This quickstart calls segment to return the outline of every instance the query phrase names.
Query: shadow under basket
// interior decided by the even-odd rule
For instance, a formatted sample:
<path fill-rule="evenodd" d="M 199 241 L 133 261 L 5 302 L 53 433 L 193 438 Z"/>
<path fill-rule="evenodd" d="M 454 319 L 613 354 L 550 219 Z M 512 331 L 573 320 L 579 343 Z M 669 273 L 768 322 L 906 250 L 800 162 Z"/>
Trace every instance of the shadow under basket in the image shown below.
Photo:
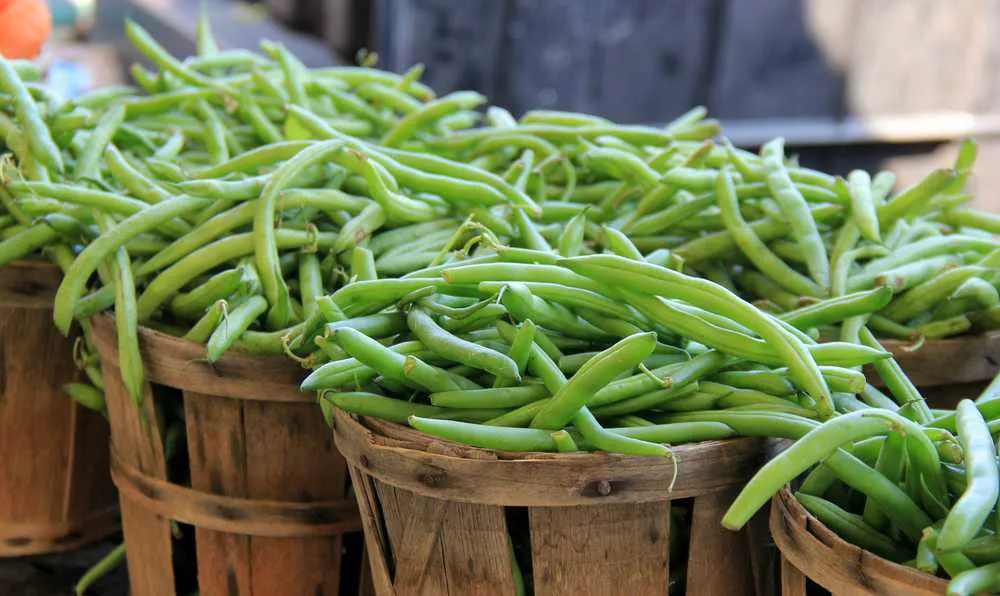
<path fill-rule="evenodd" d="M 58 268 L 42 260 L 22 260 L 0 268 L 0 453 L 6 460 L 0 468 L 0 557 L 22 556 L 67 551 L 101 539 L 115 533 L 119 529 L 117 499 L 108 474 L 108 423 L 98 414 L 85 409 L 60 390 L 63 384 L 81 379 L 81 374 L 73 362 L 73 339 L 63 337 L 52 322 L 52 301 L 62 276 Z"/>
<path fill-rule="evenodd" d="M 288 358 L 254 356 L 231 351 L 211 367 L 204 359 L 204 346 L 141 327 L 139 342 L 146 374 L 145 395 L 140 409 L 122 385 L 118 364 L 117 338 L 113 318 L 106 314 L 94 318 L 95 339 L 101 356 L 111 425 L 111 470 L 120 498 L 131 589 L 133 596 L 173 596 L 183 590 L 199 590 L 201 594 L 270 596 L 276 594 L 332 595 L 341 593 L 343 574 L 357 577 L 359 565 L 346 569 L 343 534 L 361 529 L 354 499 L 348 499 L 345 460 L 337 453 L 314 397 L 297 390 L 304 371 Z M 156 407 L 182 407 L 187 456 L 168 463 Z M 180 530 L 189 537 L 193 526 L 198 585 L 182 585 L 192 578 L 174 565 L 192 550 L 190 544 L 172 540 L 171 520 L 188 525 Z"/>
<path fill-rule="evenodd" d="M 770 521 L 771 534 L 780 554 L 781 580 L 781 596 L 806 596 L 807 584 L 811 581 L 835 595 L 866 594 L 884 596 L 906 595 L 911 596 L 939 596 L 945 594 L 947 584 L 945 580 L 887 560 L 845 541 L 807 512 L 786 487 L 772 499 Z"/>
<path fill-rule="evenodd" d="M 907 350 L 912 343 L 901 340 L 881 340 L 882 345 L 892 353 L 906 374 L 934 408 L 953 408 L 963 398 L 976 398 L 1000 371 L 1000 331 L 991 331 L 986 333 L 965 335 L 948 338 L 928 340 L 917 350 Z M 881 388 L 885 385 L 870 365 L 864 369 L 871 383 Z"/>
<path fill-rule="evenodd" d="M 514 453 L 474 448 L 434 438 L 398 424 L 335 412 L 333 427 L 336 444 L 348 462 L 364 525 L 368 559 L 377 595 L 509 595 L 515 593 L 514 560 L 536 596 L 630 594 L 649 596 L 666 595 L 671 585 L 691 595 L 768 593 L 773 570 L 767 545 L 766 512 L 739 533 L 724 529 L 719 521 L 737 491 L 765 460 L 764 439 L 732 439 L 674 447 L 679 465 L 673 490 L 674 467 L 671 459 L 594 453 Z M 685 528 L 674 526 L 672 508 L 684 506 L 689 515 Z"/>

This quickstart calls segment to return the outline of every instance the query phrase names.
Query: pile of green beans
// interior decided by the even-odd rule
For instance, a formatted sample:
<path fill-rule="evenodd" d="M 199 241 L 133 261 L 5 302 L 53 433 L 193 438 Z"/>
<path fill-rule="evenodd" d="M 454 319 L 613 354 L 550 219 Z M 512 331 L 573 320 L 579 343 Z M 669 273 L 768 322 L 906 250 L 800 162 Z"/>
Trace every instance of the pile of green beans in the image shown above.
<path fill-rule="evenodd" d="M 303 381 L 302 390 L 318 391 L 325 402 L 349 412 L 407 423 L 423 432 L 480 447 L 517 451 L 562 451 L 595 450 L 642 455 L 667 455 L 666 445 L 737 436 L 737 432 L 716 420 L 676 424 L 669 422 L 677 413 L 748 412 L 795 416 L 811 421 L 887 403 L 898 405 L 869 385 L 857 367 L 890 357 L 878 347 L 842 342 L 820 344 L 797 328 L 758 310 L 723 287 L 648 262 L 610 254 L 566 256 L 551 252 L 504 247 L 486 231 L 484 254 L 443 266 L 421 269 L 403 278 L 355 282 L 321 299 L 321 308 L 335 320 L 312 332 L 310 362 L 324 361 Z"/>
<path fill-rule="evenodd" d="M 41 252 L 65 271 L 54 305 L 54 324 L 65 333 L 78 320 L 85 331 L 78 359 L 99 385 L 87 319 L 100 312 L 114 311 L 123 383 L 137 401 L 143 399 L 144 373 L 137 332 L 141 325 L 203 344 L 210 364 L 233 348 L 254 354 L 286 354 L 310 370 L 301 389 L 318 393 L 325 416 L 335 408 L 403 423 L 440 438 L 505 451 L 595 451 L 671 457 L 670 445 L 741 436 L 782 437 L 796 441 L 749 482 L 723 521 L 738 529 L 780 488 L 804 475 L 798 498 L 812 514 L 849 540 L 881 556 L 950 577 L 954 594 L 1000 589 L 1000 541 L 997 537 L 997 387 L 952 412 L 932 411 L 878 339 L 924 339 L 992 329 L 999 320 L 997 217 L 967 208 L 965 182 L 977 154 L 972 141 L 963 143 L 955 164 L 894 195 L 892 174 L 854 171 L 844 179 L 798 165 L 775 139 L 756 154 L 733 148 L 701 107 L 661 127 L 620 125 L 595 116 L 537 109 L 516 118 L 477 93 L 461 91 L 440 97 L 420 82 L 420 65 L 401 75 L 366 66 L 308 69 L 280 44 L 263 42 L 260 52 L 218 49 L 203 19 L 196 56 L 181 60 L 169 54 L 140 26 L 129 21 L 126 35 L 154 68 L 132 67 L 135 83 L 64 100 L 39 83 L 32 65 L 0 60 L 0 265 Z M 157 400 L 168 429 L 183 428 L 178 404 Z M 860 367 L 872 364 L 886 383 L 884 392 L 867 383 Z M 76 387 L 74 396 L 102 408 L 104 399 Z M 182 446 L 175 429 L 163 437 L 172 454 Z"/>
<path fill-rule="evenodd" d="M 803 167 L 786 157 L 781 138 L 765 144 L 757 154 L 734 148 L 730 143 L 693 138 L 717 125 L 698 107 L 654 135 L 642 130 L 623 130 L 598 117 L 535 110 L 514 121 L 495 108 L 488 126 L 428 140 L 430 150 L 498 172 L 544 164 L 525 184 L 543 210 L 539 241 L 557 242 L 558 220 L 573 214 L 586 214 L 585 235 L 602 244 L 602 224 L 628 235 L 641 255 L 669 253 L 688 273 L 715 281 L 771 312 L 789 318 L 815 302 L 879 287 L 890 287 L 894 296 L 874 312 L 868 322 L 878 337 L 924 340 L 995 329 L 1000 323 L 1000 251 L 991 234 L 1000 233 L 1000 216 L 963 206 L 973 198 L 964 188 L 978 151 L 973 140 L 964 140 L 952 168 L 936 170 L 916 184 L 893 195 L 894 174 L 851 171 L 846 179 Z M 839 329 L 822 326 L 822 333 L 836 338 Z"/>

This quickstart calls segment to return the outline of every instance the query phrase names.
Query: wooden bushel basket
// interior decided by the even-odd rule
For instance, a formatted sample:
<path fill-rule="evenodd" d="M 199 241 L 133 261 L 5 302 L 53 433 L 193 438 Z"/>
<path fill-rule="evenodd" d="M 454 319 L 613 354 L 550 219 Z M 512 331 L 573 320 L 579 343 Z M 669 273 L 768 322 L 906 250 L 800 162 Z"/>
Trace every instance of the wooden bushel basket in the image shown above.
<path fill-rule="evenodd" d="M 963 398 L 975 398 L 1000 371 L 1000 331 L 992 331 L 987 333 L 966 335 L 926 341 L 918 350 L 909 351 L 910 343 L 902 340 L 881 340 L 882 345 L 892 353 L 906 374 L 921 391 L 933 407 L 953 407 Z M 884 384 L 870 365 L 865 367 L 865 373 L 875 385 L 880 387 Z"/>
<path fill-rule="evenodd" d="M 686 593 L 692 595 L 770 594 L 766 542 L 766 514 L 741 533 L 726 530 L 718 522 L 737 491 L 765 460 L 764 439 L 735 439 L 674 447 L 679 464 L 673 491 L 669 489 L 675 471 L 671 459 L 590 453 L 571 454 L 513 453 L 474 448 L 439 440 L 400 425 L 369 418 L 358 419 L 337 410 L 333 422 L 335 442 L 348 462 L 364 525 L 368 559 L 377 596 L 511 595 L 515 593 L 509 533 L 523 525 L 521 542 L 530 541 L 531 575 L 535 596 L 621 594 L 650 596 L 667 595 L 670 582 L 671 517 L 672 500 L 693 498 L 686 569 Z"/>
<path fill-rule="evenodd" d="M 869 594 L 883 596 L 939 596 L 945 594 L 947 584 L 945 580 L 887 560 L 846 542 L 808 513 L 786 487 L 772 499 L 770 527 L 774 542 L 780 551 L 781 569 L 781 596 L 806 596 L 808 579 L 836 595 Z"/>
<path fill-rule="evenodd" d="M 132 596 L 174 596 L 176 592 L 170 519 L 194 527 L 199 592 L 207 596 L 338 595 L 342 572 L 357 574 L 357 569 L 342 569 L 343 534 L 361 529 L 356 503 L 347 497 L 346 464 L 335 448 L 313 395 L 298 392 L 303 370 L 286 357 L 259 357 L 231 351 L 211 367 L 204 359 L 205 347 L 149 329 L 140 328 L 140 344 L 147 380 L 141 412 L 121 383 L 114 320 L 109 314 L 94 318 L 95 337 L 102 360 L 111 426 L 111 474 L 119 491 Z M 183 400 L 188 452 L 190 487 L 169 480 L 163 444 L 153 402 L 164 397 L 164 386 L 180 392 L 166 398 Z"/>
<path fill-rule="evenodd" d="M 73 340 L 63 337 L 52 323 L 52 301 L 61 278 L 58 268 L 44 261 L 24 260 L 0 268 L 0 453 L 5 461 L 0 467 L 0 557 L 32 555 L 70 550 L 105 537 L 118 530 L 117 499 L 108 474 L 107 423 L 101 416 L 80 406 L 60 390 L 61 385 L 78 379 L 81 374 L 73 362 Z"/>

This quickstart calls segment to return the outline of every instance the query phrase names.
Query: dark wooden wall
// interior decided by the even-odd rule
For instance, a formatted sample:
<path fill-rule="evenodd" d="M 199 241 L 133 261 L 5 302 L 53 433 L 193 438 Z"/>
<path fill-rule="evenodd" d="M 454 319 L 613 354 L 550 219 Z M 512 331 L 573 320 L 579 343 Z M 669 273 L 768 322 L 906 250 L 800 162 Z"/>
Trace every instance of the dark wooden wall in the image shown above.
<path fill-rule="evenodd" d="M 371 43 L 389 69 L 402 70 L 419 61 L 427 65 L 427 80 L 442 91 L 475 87 L 515 113 L 536 106 L 586 111 L 629 122 L 660 122 L 692 105 L 705 104 L 715 116 L 728 119 L 812 116 L 877 115 L 952 110 L 986 113 L 1000 108 L 997 86 L 1000 69 L 993 67 L 1000 53 L 1000 3 L 996 0 L 374 0 L 375 33 Z"/>

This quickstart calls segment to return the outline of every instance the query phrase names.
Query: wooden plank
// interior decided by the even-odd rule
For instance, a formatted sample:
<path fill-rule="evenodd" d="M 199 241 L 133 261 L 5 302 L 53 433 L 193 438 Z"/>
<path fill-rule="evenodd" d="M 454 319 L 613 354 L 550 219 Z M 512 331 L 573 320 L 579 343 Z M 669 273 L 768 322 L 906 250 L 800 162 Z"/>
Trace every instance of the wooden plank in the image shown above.
<path fill-rule="evenodd" d="M 0 453 L 7 454 L 8 461 L 0 467 L 0 524 L 36 523 L 57 525 L 63 519 L 66 482 L 70 474 L 73 424 L 72 410 L 74 406 L 58 387 L 73 378 L 75 369 L 71 355 L 71 343 L 52 326 L 50 310 L 2 307 L 0 311 L 0 446 Z"/>
<path fill-rule="evenodd" d="M 109 428 L 106 420 L 98 414 L 89 411 L 74 403 L 76 430 L 72 446 L 74 463 L 69 483 L 68 501 L 65 516 L 68 520 L 83 519 L 100 509 L 114 506 L 117 501 L 117 497 L 109 475 Z"/>
<path fill-rule="evenodd" d="M 141 409 L 137 406 L 122 382 L 118 365 L 118 354 L 113 318 L 95 318 L 93 326 L 95 343 L 100 353 L 103 378 L 105 382 L 105 395 L 112 432 L 112 448 L 114 453 L 128 464 L 155 478 L 166 479 L 165 460 L 152 389 L 147 381 Z M 123 533 L 129 549 L 127 561 L 132 592 L 146 596 L 170 596 L 175 595 L 170 522 L 166 519 L 147 511 L 123 497 L 121 503 Z"/>
<path fill-rule="evenodd" d="M 395 563 L 394 585 L 401 596 L 420 594 L 430 596 L 449 594 L 440 536 L 442 521 L 446 513 L 447 502 L 432 498 L 420 496 L 405 490 L 395 488 L 385 483 L 376 482 L 385 517 L 386 526 L 393 548 Z"/>
<path fill-rule="evenodd" d="M 738 493 L 738 488 L 695 496 L 692 517 L 687 572 L 687 594 L 754 594 L 754 580 L 751 570 L 751 562 L 746 534 L 742 532 L 734 532 L 722 527 L 720 522 L 723 515 Z M 726 569 L 725 573 L 718 572 Z"/>
<path fill-rule="evenodd" d="M 806 592 L 806 577 L 793 565 L 785 557 L 780 557 L 781 589 L 780 596 L 805 596 Z"/>
<path fill-rule="evenodd" d="M 445 0 L 377 0 L 375 6 L 376 15 L 375 20 L 376 28 L 374 48 L 378 53 L 385 68 L 401 72 L 416 63 L 426 63 L 427 69 L 423 81 L 442 94 L 455 90 L 475 89 L 485 94 L 502 105 L 497 86 L 498 69 L 507 67 L 502 63 L 502 34 L 508 2 L 493 0 L 467 0 L 460 2 Z"/>
<path fill-rule="evenodd" d="M 124 498 L 121 502 L 122 527 L 125 540 L 129 545 L 126 559 L 131 593 L 144 596 L 176 596 L 173 572 L 171 535 L 169 521 L 152 514 Z"/>
<path fill-rule="evenodd" d="M 392 557 L 392 548 L 382 513 L 386 502 L 379 503 L 380 499 L 374 478 L 364 474 L 354 466 L 348 466 L 351 482 L 357 501 L 364 530 L 364 541 L 365 551 L 363 555 L 361 585 L 358 596 L 367 596 L 391 594 L 393 590 L 390 568 Z"/>
<path fill-rule="evenodd" d="M 322 0 L 319 31 L 322 38 L 332 50 L 349 62 L 353 60 L 356 53 L 359 49 L 368 47 L 374 41 L 371 37 L 371 19 L 372 5 L 370 1 L 360 2 L 353 0 Z"/>
<path fill-rule="evenodd" d="M 533 108 L 555 108 L 593 113 L 624 122 L 651 122 L 668 120 L 700 101 L 701 80 L 709 58 L 710 36 L 714 2 L 682 2 L 591 0 L 583 11 L 575 0 L 511 0 L 512 7 L 506 33 L 502 94 L 496 101 L 517 113 Z"/>
<path fill-rule="evenodd" d="M 223 496 L 246 497 L 246 451 L 241 402 L 231 399 L 184 391 L 185 416 L 192 488 Z M 251 594 L 250 537 L 196 528 L 196 547 L 200 590 L 208 594 L 221 593 Z"/>
<path fill-rule="evenodd" d="M 713 115 L 720 118 L 754 118 L 812 116 L 839 116 L 841 111 L 842 84 L 840 71 L 836 61 L 850 43 L 854 2 L 847 0 L 831 3 L 818 0 L 760 0 L 753 2 L 727 2 L 717 40 L 719 44 L 714 76 L 708 96 L 708 107 Z"/>
<path fill-rule="evenodd" d="M 653 503 L 563 507 L 533 507 L 529 509 L 534 589 L 537 596 L 554 596 L 566 594 L 641 594 L 658 595 L 667 594 L 669 549 L 669 501 Z M 725 592 L 694 592 L 690 594 L 729 593 Z"/>
<path fill-rule="evenodd" d="M 997 16 L 997 3 L 993 0 L 957 0 L 950 2 L 938 2 L 934 0 L 871 0 L 861 3 L 853 25 L 856 31 L 852 58 L 845 72 L 847 104 L 853 112 L 861 114 L 891 114 L 947 110 L 972 111 L 981 100 L 981 76 L 995 69 L 990 61 Z"/>
<path fill-rule="evenodd" d="M 749 438 L 674 446 L 679 466 L 676 473 L 670 458 L 642 458 L 602 453 L 560 454 L 549 457 L 539 453 L 525 459 L 508 453 L 502 466 L 489 466 L 499 453 L 435 439 L 421 449 L 421 458 L 413 458 L 404 450 L 385 446 L 356 421 L 338 411 L 335 418 L 334 431 L 339 448 L 351 464 L 380 479 L 390 479 L 394 485 L 417 493 L 447 500 L 509 506 L 553 506 L 662 501 L 693 496 L 740 484 L 760 467 L 765 441 Z M 401 434 L 407 432 L 420 439 L 419 433 L 399 427 Z M 676 484 L 669 488 L 676 475 Z"/>
<path fill-rule="evenodd" d="M 248 402 L 243 403 L 244 428 L 246 435 L 246 478 L 247 496 L 251 498 L 309 502 L 344 498 L 347 466 L 335 449 L 329 429 L 314 404 Z M 252 582 L 253 594 L 338 594 L 339 585 L 342 539 L 338 536 L 320 538 L 275 538 L 255 537 L 251 538 L 251 564 L 254 569 L 267 569 L 267 573 L 253 573 Z"/>
<path fill-rule="evenodd" d="M 447 577 L 449 594 L 468 596 L 490 596 L 515 593 L 512 571 L 511 553 L 503 507 L 462 503 L 450 503 L 441 526 L 440 541 Z"/>

